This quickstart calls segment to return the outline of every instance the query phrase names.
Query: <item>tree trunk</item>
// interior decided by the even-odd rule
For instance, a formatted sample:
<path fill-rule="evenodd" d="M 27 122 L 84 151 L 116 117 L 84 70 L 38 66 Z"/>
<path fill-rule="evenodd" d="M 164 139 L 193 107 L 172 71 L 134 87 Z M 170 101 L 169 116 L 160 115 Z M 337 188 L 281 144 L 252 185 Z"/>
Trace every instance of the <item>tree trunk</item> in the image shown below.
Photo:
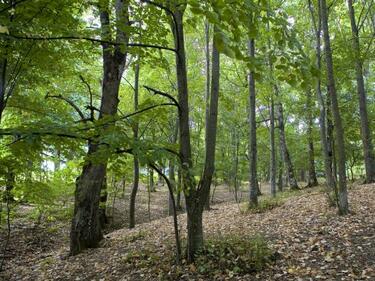
<path fill-rule="evenodd" d="M 174 205 L 174 201 L 175 203 L 174 196 L 175 192 L 176 194 L 176 188 L 175 169 L 175 161 L 174 159 L 170 159 L 169 162 L 169 183 L 171 187 L 173 192 L 171 193 L 170 191 L 169 196 L 169 215 L 173 215 L 175 210 L 173 209 L 177 207 L 175 206 Z M 178 119 L 175 125 L 174 125 L 172 138 L 171 141 L 172 144 L 176 144 L 178 136 Z"/>
<path fill-rule="evenodd" d="M 275 140 L 275 120 L 274 107 L 274 103 L 273 96 L 271 96 L 270 115 L 270 167 L 270 192 L 273 197 L 277 196 L 276 195 L 276 161 Z"/>
<path fill-rule="evenodd" d="M 84 249 L 97 246 L 102 237 L 99 210 L 100 192 L 105 176 L 107 159 L 101 159 L 101 163 L 93 162 L 90 158 L 103 148 L 104 150 L 104 146 L 89 141 L 88 148 L 88 158 L 85 163 L 81 174 L 77 179 L 76 184 L 74 213 L 71 225 L 70 242 L 70 254 L 73 255 L 80 253 Z M 122 51 L 119 45 L 114 48 L 107 43 L 102 43 L 103 55 L 103 76 L 101 101 L 99 119 L 116 114 L 119 101 L 118 96 L 121 78 L 123 73 L 127 54 Z M 102 34 L 102 39 L 106 41 L 111 39 L 110 18 L 108 6 L 109 4 L 107 1 L 100 9 L 100 15 Z M 129 3 L 126 1 L 117 0 L 115 5 L 116 11 L 116 21 L 126 25 L 129 23 L 128 14 L 128 7 Z M 127 43 L 128 39 L 125 33 L 118 27 L 116 30 L 116 42 Z M 100 133 L 104 135 L 108 128 L 106 125 Z"/>
<path fill-rule="evenodd" d="M 3 114 L 5 107 L 6 96 L 7 72 L 7 64 L 8 66 L 6 55 L 4 55 L 5 57 L 1 59 L 0 68 L 0 122 L 1 122 L 3 115 Z"/>
<path fill-rule="evenodd" d="M 74 213 L 70 235 L 70 254 L 74 255 L 79 253 L 86 248 L 97 247 L 99 242 L 102 238 L 99 207 L 100 195 L 100 190 L 105 176 L 106 164 L 94 164 L 89 162 L 84 165 L 82 173 L 76 180 L 75 200 Z M 90 144 L 88 154 L 89 156 L 98 151 L 98 145 Z"/>
<path fill-rule="evenodd" d="M 348 214 L 349 211 L 347 194 L 346 177 L 346 169 L 345 165 L 346 163 L 344 139 L 344 131 L 342 126 L 336 90 L 334 76 L 333 62 L 332 57 L 332 53 L 330 43 L 329 31 L 328 22 L 328 10 L 326 4 L 326 0 L 320 0 L 321 6 L 322 25 L 324 42 L 324 46 L 326 61 L 327 72 L 328 92 L 331 100 L 332 108 L 332 112 L 334 120 L 335 130 L 335 143 L 337 146 L 337 152 L 338 172 L 339 176 L 338 187 L 338 202 L 339 214 L 343 215 Z"/>
<path fill-rule="evenodd" d="M 256 97 L 255 86 L 254 71 L 250 71 L 248 75 L 249 99 L 249 185 L 249 204 L 252 206 L 258 206 L 258 191 L 257 168 L 257 153 L 256 130 Z M 255 39 L 250 39 L 248 43 L 248 50 L 250 57 L 255 58 Z"/>
<path fill-rule="evenodd" d="M 297 181 L 295 175 L 292 163 L 290 157 L 286 142 L 283 111 L 283 107 L 281 103 L 279 103 L 278 106 L 278 118 L 279 124 L 280 142 L 280 146 L 283 157 L 283 160 L 285 164 L 287 171 L 287 178 L 289 182 L 290 188 L 292 190 L 297 190 L 299 189 Z"/>
<path fill-rule="evenodd" d="M 205 98 L 206 102 L 205 115 L 205 144 L 206 148 L 209 144 L 207 142 L 207 135 L 209 123 L 210 105 L 210 62 L 210 25 L 206 19 L 205 26 L 205 38 L 206 42 L 205 46 L 206 64 L 206 83 Z M 210 210 L 210 196 L 208 196 L 207 199 L 205 206 L 205 210 Z M 210 186 L 208 187 L 209 191 L 208 191 L 210 195 Z"/>
<path fill-rule="evenodd" d="M 212 62 L 212 81 L 210 101 L 210 113 L 209 124 L 207 128 L 207 143 L 209 144 L 206 148 L 205 166 L 203 174 L 198 186 L 196 186 L 194 178 L 191 174 L 192 165 L 189 120 L 189 109 L 187 79 L 187 73 L 184 40 L 183 14 L 187 5 L 173 1 L 174 4 L 172 8 L 173 12 L 172 30 L 173 32 L 176 51 L 176 67 L 178 91 L 179 115 L 179 129 L 180 155 L 185 198 L 187 211 L 187 235 L 188 239 L 187 244 L 187 262 L 193 262 L 197 251 L 203 243 L 202 215 L 204 205 L 206 202 L 211 182 L 214 169 L 216 134 L 219 81 L 219 53 L 215 46 L 213 47 Z"/>
<path fill-rule="evenodd" d="M 325 102 L 321 89 L 321 80 L 319 76 L 316 83 L 316 93 L 320 111 L 319 118 L 320 136 L 322 153 L 324 161 L 324 165 L 326 182 L 327 191 L 329 202 L 332 205 L 336 200 L 332 199 L 330 194 L 332 194 L 336 188 L 335 183 L 332 172 L 332 158 L 329 151 L 329 146 L 328 141 L 326 121 L 328 121 L 326 113 L 326 109 Z M 321 63 L 321 29 L 322 31 L 321 22 L 321 14 L 320 1 L 318 1 L 318 17 L 316 21 L 315 19 L 313 6 L 311 0 L 309 0 L 309 7 L 313 23 L 316 42 L 316 65 L 320 73 L 322 68 Z"/>
<path fill-rule="evenodd" d="M 308 180 L 307 187 L 313 187 L 318 185 L 317 177 L 316 176 L 315 163 L 314 154 L 315 154 L 314 150 L 313 129 L 313 118 L 312 114 L 313 106 L 311 96 L 311 92 L 309 89 L 307 92 L 307 100 L 306 105 L 307 115 L 308 130 L 307 128 L 308 148 L 308 156 L 309 160 L 308 171 Z"/>
<path fill-rule="evenodd" d="M 181 211 L 183 209 L 181 203 L 181 199 L 182 181 L 181 169 L 182 168 L 178 167 L 177 178 L 178 176 L 177 184 L 176 189 L 177 187 L 176 198 L 176 206 L 177 210 Z"/>
<path fill-rule="evenodd" d="M 129 210 L 129 228 L 135 228 L 135 210 L 136 198 L 139 186 L 139 161 L 137 155 L 133 155 L 133 184 L 131 193 L 130 197 Z M 134 93 L 134 112 L 138 111 L 139 89 L 139 82 L 140 66 L 138 61 L 135 67 Z M 135 143 L 138 141 L 138 137 L 139 125 L 137 120 L 133 128 L 133 139 Z"/>
<path fill-rule="evenodd" d="M 151 192 L 155 192 L 155 186 L 154 177 L 154 173 L 153 169 L 149 168 L 149 191 Z"/>
<path fill-rule="evenodd" d="M 348 0 L 348 6 L 351 25 L 352 35 L 353 54 L 354 54 L 356 76 L 357 86 L 357 91 L 359 104 L 359 108 L 361 129 L 361 134 L 363 147 L 364 159 L 366 175 L 366 183 L 370 183 L 375 182 L 375 159 L 372 142 L 370 126 L 368 118 L 365 85 L 363 75 L 363 70 L 360 52 L 359 32 L 355 18 L 355 13 L 352 0 Z"/>

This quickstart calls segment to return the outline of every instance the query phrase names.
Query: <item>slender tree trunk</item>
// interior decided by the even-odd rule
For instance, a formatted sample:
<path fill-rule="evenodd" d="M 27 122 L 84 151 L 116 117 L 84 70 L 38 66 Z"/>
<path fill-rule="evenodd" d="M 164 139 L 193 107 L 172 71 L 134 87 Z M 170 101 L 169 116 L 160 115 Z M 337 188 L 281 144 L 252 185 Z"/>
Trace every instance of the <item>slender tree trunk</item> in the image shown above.
<path fill-rule="evenodd" d="M 173 215 L 174 213 L 174 205 L 173 207 L 175 201 L 174 198 L 174 194 L 176 193 L 176 189 L 175 170 L 175 164 L 174 159 L 170 159 L 169 162 L 169 183 L 171 187 L 173 192 L 171 193 L 169 193 L 169 215 Z M 173 134 L 171 142 L 172 144 L 176 144 L 178 136 L 178 119 L 176 123 L 174 126 L 173 131 L 174 131 Z"/>
<path fill-rule="evenodd" d="M 283 158 L 283 160 L 287 169 L 287 180 L 289 181 L 290 189 L 294 190 L 298 190 L 299 189 L 297 181 L 295 175 L 292 163 L 290 157 L 289 151 L 287 147 L 285 133 L 284 120 L 283 111 L 283 107 L 281 103 L 279 103 L 278 106 L 278 119 L 279 123 L 280 143 L 281 143 L 280 147 L 282 152 Z"/>
<path fill-rule="evenodd" d="M 210 25 L 206 19 L 205 26 L 205 36 L 206 42 L 205 46 L 206 64 L 206 86 L 205 97 L 206 101 L 205 116 L 205 144 L 206 148 L 209 144 L 207 142 L 207 133 L 209 124 L 210 104 L 210 51 Z M 207 199 L 205 206 L 205 210 L 210 210 L 210 196 L 208 196 Z M 209 188 L 209 194 L 210 192 L 210 185 Z"/>
<path fill-rule="evenodd" d="M 153 169 L 149 168 L 149 186 L 148 184 L 150 192 L 155 192 L 155 186 L 154 177 L 154 173 Z"/>
<path fill-rule="evenodd" d="M 6 90 L 7 69 L 7 65 L 8 65 L 6 57 L 5 57 L 1 59 L 0 66 L 0 122 L 1 122 L 3 114 L 5 108 Z"/>
<path fill-rule="evenodd" d="M 214 169 L 217 117 L 219 82 L 219 53 L 215 46 L 213 47 L 212 62 L 212 81 L 210 101 L 210 112 L 209 125 L 207 128 L 208 147 L 206 147 L 205 168 L 201 179 L 198 186 L 195 185 L 195 181 L 191 173 L 192 166 L 189 121 L 189 111 L 186 62 L 184 39 L 183 16 L 186 5 L 173 1 L 174 4 L 172 8 L 173 12 L 172 30 L 173 32 L 176 51 L 176 65 L 178 92 L 179 112 L 179 133 L 181 166 L 183 179 L 186 206 L 187 210 L 187 262 L 193 262 L 196 253 L 203 243 L 202 217 L 204 204 L 206 203 Z"/>
<path fill-rule="evenodd" d="M 270 150 L 271 148 L 270 155 L 270 192 L 273 197 L 277 196 L 276 195 L 276 161 L 275 140 L 275 120 L 274 107 L 274 103 L 273 96 L 271 96 L 270 113 Z"/>
<path fill-rule="evenodd" d="M 258 202 L 258 190 L 257 167 L 257 153 L 256 130 L 256 97 L 255 86 L 254 71 L 250 71 L 248 75 L 249 99 L 249 185 L 249 204 L 253 206 L 257 206 Z M 248 49 L 250 57 L 255 58 L 255 39 L 250 39 L 248 43 Z"/>
<path fill-rule="evenodd" d="M 308 180 L 307 187 L 313 187 L 318 185 L 317 176 L 316 178 L 315 161 L 314 156 L 315 152 L 314 150 L 313 129 L 313 118 L 312 114 L 313 106 L 312 101 L 311 92 L 309 89 L 307 92 L 307 101 L 306 106 L 307 114 L 308 132 L 307 130 L 308 146 L 308 156 L 309 160 L 308 171 Z"/>
<path fill-rule="evenodd" d="M 130 197 L 129 210 L 129 228 L 135 228 L 135 210 L 136 198 L 139 186 L 139 161 L 137 155 L 133 155 L 133 184 L 131 193 Z M 140 65 L 138 61 L 135 67 L 134 93 L 134 112 L 138 111 L 139 97 L 139 83 Z M 133 128 L 133 137 L 135 144 L 138 140 L 139 125 L 136 121 Z"/>
<path fill-rule="evenodd" d="M 330 155 L 328 139 L 327 134 L 327 128 L 326 124 L 327 118 L 325 102 L 321 89 L 321 80 L 319 76 L 316 83 L 316 91 L 320 114 L 319 113 L 319 118 L 320 136 L 322 153 L 324 161 L 324 165 L 326 182 L 327 192 L 330 205 L 334 204 L 335 200 L 331 198 L 331 195 L 336 189 L 335 183 L 332 172 L 332 154 Z M 321 33 L 322 29 L 321 24 L 321 14 L 320 1 L 318 1 L 318 6 L 317 11 L 318 13 L 316 21 L 315 19 L 313 6 L 311 0 L 309 0 L 309 7 L 313 24 L 316 42 L 315 51 L 316 49 L 316 65 L 320 73 L 322 68 L 321 61 Z"/>
<path fill-rule="evenodd" d="M 357 87 L 357 91 L 359 104 L 359 108 L 361 128 L 361 134 L 363 147 L 364 159 L 366 175 L 366 182 L 369 183 L 375 182 L 375 159 L 372 142 L 370 126 L 368 118 L 365 86 L 363 74 L 363 69 L 360 51 L 359 32 L 355 18 L 355 13 L 352 0 L 347 0 L 351 25 L 352 34 L 352 38 L 353 52 L 355 64 Z"/>
<path fill-rule="evenodd" d="M 343 215 L 348 214 L 349 210 L 347 194 L 346 175 L 346 169 L 345 165 L 346 159 L 345 153 L 344 136 L 344 131 L 342 126 L 335 84 L 332 54 L 330 43 L 329 31 L 328 22 L 328 10 L 326 4 L 326 0 L 320 0 L 321 6 L 322 25 L 324 42 L 324 46 L 326 61 L 327 72 L 328 92 L 331 100 L 335 129 L 335 143 L 337 146 L 337 150 L 338 172 L 339 176 L 338 185 L 338 202 L 339 214 Z"/>
<path fill-rule="evenodd" d="M 177 178 L 178 176 L 177 184 L 176 201 L 176 208 L 181 211 L 183 209 L 181 203 L 181 199 L 182 181 L 181 169 L 182 168 L 178 167 Z"/>
<path fill-rule="evenodd" d="M 89 159 L 99 151 L 106 148 L 93 142 L 89 142 L 88 147 L 88 158 L 83 167 L 82 173 L 77 179 L 76 183 L 74 212 L 71 225 L 70 242 L 70 254 L 73 255 L 80 253 L 84 249 L 97 246 L 102 237 L 99 211 L 100 191 L 106 174 L 107 159 L 102 159 L 101 163 L 94 162 Z M 102 94 L 99 119 L 116 114 L 119 101 L 118 96 L 121 78 L 123 73 L 127 54 L 122 51 L 120 45 L 113 48 L 106 43 L 103 43 L 103 71 Z M 110 17 L 108 8 L 109 2 L 103 1 L 100 10 L 100 15 L 102 34 L 102 39 L 105 40 L 111 39 L 110 22 Z M 128 7 L 129 3 L 126 1 L 117 0 L 115 5 L 116 11 L 116 21 L 126 25 L 129 23 L 128 14 Z M 120 28 L 116 28 L 116 41 L 127 44 L 128 38 Z M 104 127 L 101 134 L 105 134 L 108 127 Z"/>

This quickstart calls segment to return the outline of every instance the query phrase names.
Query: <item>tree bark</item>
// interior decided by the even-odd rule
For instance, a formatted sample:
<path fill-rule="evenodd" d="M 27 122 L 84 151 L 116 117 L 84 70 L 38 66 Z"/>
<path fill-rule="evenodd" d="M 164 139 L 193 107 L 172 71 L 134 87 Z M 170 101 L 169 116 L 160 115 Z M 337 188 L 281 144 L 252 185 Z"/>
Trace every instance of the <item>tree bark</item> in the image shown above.
<path fill-rule="evenodd" d="M 336 91 L 334 74 L 332 54 L 330 42 L 328 22 L 328 10 L 326 4 L 326 0 L 320 0 L 322 21 L 322 26 L 324 42 L 324 48 L 326 60 L 328 89 L 328 92 L 331 100 L 333 119 L 334 117 L 335 135 L 335 143 L 337 146 L 337 152 L 338 172 L 339 176 L 338 185 L 338 202 L 339 214 L 343 215 L 348 214 L 349 210 L 347 194 L 346 175 L 346 169 L 345 165 L 346 159 L 345 152 L 344 135 L 344 131 L 342 126 L 337 95 Z"/>
<path fill-rule="evenodd" d="M 366 94 L 363 73 L 363 69 L 360 51 L 359 32 L 355 18 L 355 13 L 352 0 L 348 0 L 348 5 L 352 34 L 353 55 L 354 55 L 355 66 L 359 107 L 361 130 L 361 134 L 365 167 L 366 175 L 366 183 L 370 183 L 375 182 L 375 158 L 374 154 L 369 121 L 368 119 Z"/>
<path fill-rule="evenodd" d="M 77 179 L 76 184 L 74 213 L 71 225 L 70 242 L 70 254 L 74 255 L 79 253 L 85 249 L 91 247 L 96 247 L 102 238 L 99 210 L 100 192 L 105 176 L 107 159 L 102 159 L 101 163 L 93 162 L 90 158 L 106 147 L 100 146 L 93 142 L 89 142 L 87 159 L 81 174 Z M 118 96 L 121 78 L 123 73 L 127 54 L 122 51 L 120 45 L 113 48 L 107 43 L 102 43 L 103 55 L 103 73 L 102 92 L 99 119 L 108 116 L 113 116 L 116 114 L 119 101 Z M 115 5 L 116 15 L 116 42 L 127 44 L 128 38 L 120 26 L 129 24 L 128 13 L 128 1 L 117 0 Z M 100 7 L 100 15 L 102 34 L 102 39 L 106 41 L 112 37 L 110 26 L 109 2 L 104 1 Z M 104 134 L 107 128 L 103 128 L 100 134 Z"/>
<path fill-rule="evenodd" d="M 135 210 L 136 198 L 139 186 L 139 161 L 137 155 L 133 155 L 133 184 L 131 193 L 130 197 L 129 210 L 129 228 L 135 228 Z M 139 83 L 140 65 L 138 61 L 135 67 L 134 93 L 134 112 L 138 111 L 139 89 Z M 133 139 L 135 143 L 138 141 L 138 137 L 139 125 L 137 120 L 133 128 Z"/>
<path fill-rule="evenodd" d="M 315 153 L 314 149 L 313 128 L 313 118 L 312 114 L 313 106 L 312 101 L 311 92 L 309 89 L 307 92 L 307 100 L 306 104 L 307 116 L 308 129 L 307 127 L 308 149 L 308 156 L 309 160 L 308 171 L 308 180 L 307 187 L 313 187 L 318 185 L 317 176 L 316 178 L 315 161 L 314 155 Z"/>
<path fill-rule="evenodd" d="M 206 64 L 206 86 L 205 97 L 206 101 L 205 116 L 205 143 L 206 149 L 209 144 L 207 142 L 207 135 L 209 123 L 210 105 L 210 62 L 211 64 L 210 57 L 210 25 L 206 19 L 205 26 L 205 38 L 206 42 L 205 46 Z M 208 196 L 207 199 L 205 206 L 205 210 L 210 210 L 210 196 Z M 210 186 L 208 187 L 209 191 L 209 195 L 210 193 Z"/>
<path fill-rule="evenodd" d="M 321 80 L 319 75 L 316 84 L 316 91 L 320 114 L 319 115 L 319 122 L 320 134 L 321 148 L 324 161 L 324 165 L 326 182 L 327 191 L 329 202 L 330 204 L 334 204 L 335 200 L 331 198 L 331 194 L 336 190 L 336 186 L 332 172 L 332 152 L 330 155 L 329 147 L 326 122 L 326 120 L 328 125 L 328 117 L 327 119 L 325 100 L 323 94 L 321 90 Z M 321 34 L 322 30 L 321 21 L 321 14 L 320 1 L 318 1 L 317 15 L 317 19 L 315 19 L 313 6 L 311 0 L 309 0 L 309 7 L 313 24 L 315 36 L 316 43 L 315 47 L 316 57 L 316 64 L 317 68 L 320 73 L 322 69 L 321 60 Z"/>
<path fill-rule="evenodd" d="M 280 146 L 281 150 L 283 157 L 284 158 L 282 158 L 287 170 L 287 178 L 289 182 L 290 188 L 292 190 L 297 190 L 299 189 L 297 181 L 295 175 L 293 166 L 291 160 L 288 148 L 287 147 L 285 133 L 284 120 L 283 111 L 283 107 L 281 103 L 279 103 L 278 106 L 278 120 L 279 126 Z"/>
<path fill-rule="evenodd" d="M 273 197 L 277 196 L 276 195 L 276 161 L 275 140 L 275 124 L 274 103 L 273 96 L 271 93 L 270 115 L 270 192 Z"/>
<path fill-rule="evenodd" d="M 254 72 L 253 70 L 248 73 L 249 105 L 249 185 L 249 204 L 252 206 L 258 206 L 258 191 L 257 168 L 257 152 L 256 129 L 256 98 L 255 85 Z M 255 57 L 255 39 L 250 39 L 248 43 L 248 48 L 249 56 L 253 58 Z"/>

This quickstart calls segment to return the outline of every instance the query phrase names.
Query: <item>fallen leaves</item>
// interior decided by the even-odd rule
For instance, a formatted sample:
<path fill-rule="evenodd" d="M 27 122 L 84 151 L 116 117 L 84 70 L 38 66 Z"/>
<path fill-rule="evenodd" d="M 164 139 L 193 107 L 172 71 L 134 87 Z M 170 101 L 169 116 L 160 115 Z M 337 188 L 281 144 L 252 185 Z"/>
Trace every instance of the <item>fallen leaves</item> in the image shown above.
<path fill-rule="evenodd" d="M 374 185 L 365 185 L 352 188 L 349 195 L 352 214 L 344 217 L 337 217 L 335 209 L 328 208 L 323 194 L 316 191 L 287 199 L 283 205 L 261 214 L 245 214 L 240 212 L 237 204 L 225 203 L 215 206 L 215 210 L 204 213 L 204 223 L 205 237 L 216 236 L 221 234 L 262 235 L 269 241 L 269 246 L 279 255 L 275 262 L 260 273 L 238 276 L 230 273 L 213 277 L 213 280 L 330 280 L 375 280 L 375 198 Z M 100 248 L 89 250 L 75 257 L 66 257 L 68 241 L 64 240 L 62 244 L 57 244 L 60 250 L 50 248 L 34 255 L 31 262 L 26 263 L 21 260 L 15 261 L 1 277 L 13 280 L 180 280 L 203 280 L 195 266 L 184 263 L 180 266 L 173 265 L 173 236 L 172 219 L 168 217 L 140 225 L 131 230 L 125 228 L 109 233 Z M 179 215 L 181 235 L 186 238 L 185 227 L 186 215 Z M 131 253 L 135 253 L 132 258 Z"/>

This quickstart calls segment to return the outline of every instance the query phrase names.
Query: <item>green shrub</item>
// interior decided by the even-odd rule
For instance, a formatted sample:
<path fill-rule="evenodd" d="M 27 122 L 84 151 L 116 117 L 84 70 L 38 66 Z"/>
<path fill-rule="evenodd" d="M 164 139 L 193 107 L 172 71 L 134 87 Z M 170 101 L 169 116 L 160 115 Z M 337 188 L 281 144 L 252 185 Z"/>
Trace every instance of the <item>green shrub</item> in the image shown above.
<path fill-rule="evenodd" d="M 232 275 L 252 273 L 260 270 L 264 268 L 266 264 L 272 260 L 272 254 L 265 240 L 259 236 L 254 237 L 244 236 L 224 236 L 208 240 L 206 242 L 202 249 L 197 254 L 195 263 L 198 273 L 206 275 L 228 274 Z"/>

